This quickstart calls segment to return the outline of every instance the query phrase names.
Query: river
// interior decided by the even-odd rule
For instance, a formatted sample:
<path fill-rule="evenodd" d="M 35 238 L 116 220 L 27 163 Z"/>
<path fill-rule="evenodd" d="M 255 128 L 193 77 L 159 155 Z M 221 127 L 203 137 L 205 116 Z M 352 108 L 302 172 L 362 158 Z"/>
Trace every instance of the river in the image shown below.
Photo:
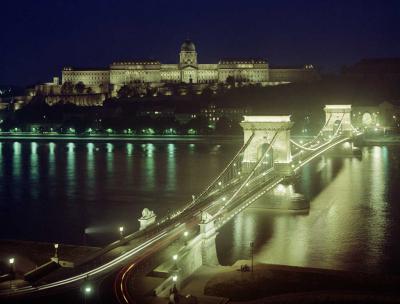
<path fill-rule="evenodd" d="M 159 217 L 191 200 L 191 194 L 198 193 L 222 170 L 238 149 L 241 144 L 213 144 L 202 141 L 189 143 L 179 142 L 100 142 L 28 140 L 0 140 L 0 218 L 1 224 L 0 238 L 79 244 L 102 245 L 118 238 L 118 226 L 124 226 L 128 233 L 139 229 L 138 219 L 144 207 L 155 211 Z M 250 242 L 254 242 L 254 259 L 261 262 L 302 266 L 375 272 L 400 273 L 400 158 L 400 146 L 382 147 L 362 147 L 362 158 L 348 158 L 322 157 L 305 166 L 290 187 L 310 201 L 310 210 L 300 212 L 267 209 L 269 202 L 282 199 L 282 193 L 276 192 L 262 197 L 249 208 L 226 224 L 217 236 L 217 250 L 221 264 L 230 264 L 239 259 L 250 258 Z"/>

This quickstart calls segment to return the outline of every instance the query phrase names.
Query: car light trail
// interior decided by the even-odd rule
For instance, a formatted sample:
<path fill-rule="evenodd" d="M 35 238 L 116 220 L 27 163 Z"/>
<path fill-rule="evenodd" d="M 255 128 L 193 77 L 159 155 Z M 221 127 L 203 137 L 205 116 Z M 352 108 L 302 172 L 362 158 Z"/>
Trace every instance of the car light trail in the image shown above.
<path fill-rule="evenodd" d="M 164 237 L 167 233 L 165 230 L 156 236 L 148 240 L 136 247 L 132 249 L 112 260 L 98 267 L 91 270 L 72 277 L 51 283 L 43 285 L 38 287 L 34 287 L 30 286 L 21 288 L 7 293 L 10 294 L 14 294 L 25 293 L 35 291 L 40 291 L 61 286 L 82 280 L 90 277 L 100 273 L 106 270 L 131 257 Z"/>

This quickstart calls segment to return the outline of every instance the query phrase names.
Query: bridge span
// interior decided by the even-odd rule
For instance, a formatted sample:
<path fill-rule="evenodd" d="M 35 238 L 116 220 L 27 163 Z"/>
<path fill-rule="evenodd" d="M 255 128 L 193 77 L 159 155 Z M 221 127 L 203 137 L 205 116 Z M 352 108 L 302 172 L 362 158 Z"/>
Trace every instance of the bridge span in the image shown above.
<path fill-rule="evenodd" d="M 235 156 L 218 176 L 201 194 L 171 217 L 165 218 L 159 222 L 169 221 L 173 218 L 180 218 L 179 224 L 183 223 L 185 231 L 198 227 L 194 237 L 177 252 L 179 259 L 171 269 L 169 275 L 163 283 L 153 291 L 158 295 L 165 295 L 173 285 L 177 285 L 202 265 L 213 265 L 218 264 L 215 243 L 215 237 L 222 226 L 256 200 L 302 168 L 306 164 L 322 154 L 333 149 L 340 148 L 340 152 L 346 155 L 352 155 L 354 149 L 352 143 L 353 137 L 360 134 L 351 124 L 351 105 L 328 105 L 325 107 L 326 117 L 325 124 L 315 137 L 305 143 L 293 141 L 290 136 L 290 130 L 293 124 L 289 115 L 273 116 L 245 116 L 241 124 L 244 131 L 244 144 Z M 129 294 L 129 274 L 134 266 L 132 264 L 120 272 L 115 285 L 115 291 L 120 303 L 132 303 L 132 298 Z M 182 237 L 182 231 L 177 230 L 177 238 Z"/>
<path fill-rule="evenodd" d="M 17 296 L 40 292 L 58 288 L 78 287 L 84 281 L 101 279 L 121 268 L 116 277 L 114 287 L 116 296 L 121 304 L 133 302 L 129 286 L 130 274 L 141 261 L 180 238 L 189 230 L 194 232 L 182 248 L 180 263 L 185 263 L 185 267 L 176 268 L 170 273 L 156 293 L 161 294 L 179 282 L 178 278 L 185 278 L 202 265 L 218 263 L 215 250 L 215 238 L 218 231 L 223 225 L 261 196 L 289 177 L 293 175 L 306 164 L 327 151 L 340 148 L 342 152 L 351 154 L 353 150 L 352 139 L 360 134 L 351 124 L 351 105 L 329 105 L 325 107 L 326 119 L 324 125 L 316 136 L 306 142 L 295 142 L 289 134 L 293 125 L 289 115 L 271 116 L 245 116 L 241 124 L 244 131 L 244 144 L 230 162 L 203 192 L 193 198 L 180 209 L 156 221 L 154 213 L 146 212 L 141 219 L 141 230 L 108 246 L 99 254 L 82 264 L 77 266 L 73 274 L 47 282 L 11 290 L 0 296 Z M 117 249 L 123 246 L 125 250 L 119 254 Z M 93 266 L 95 260 L 99 265 Z M 112 250 L 115 255 L 109 255 Z"/>

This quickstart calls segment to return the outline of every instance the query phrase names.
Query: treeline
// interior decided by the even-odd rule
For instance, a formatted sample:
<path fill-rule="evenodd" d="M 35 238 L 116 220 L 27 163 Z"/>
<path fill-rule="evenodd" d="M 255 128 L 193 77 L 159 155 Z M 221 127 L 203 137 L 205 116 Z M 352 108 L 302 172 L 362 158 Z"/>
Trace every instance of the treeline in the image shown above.
<path fill-rule="evenodd" d="M 210 125 L 207 118 L 198 114 L 199 104 L 193 104 L 188 108 L 184 102 L 164 101 L 163 103 L 150 101 L 138 103 L 133 103 L 126 100 L 107 100 L 103 107 L 81 107 L 68 103 L 59 103 L 50 107 L 45 101 L 43 96 L 36 96 L 28 105 L 17 111 L 0 112 L 3 114 L 0 126 L 2 132 L 35 132 L 44 133 L 51 132 L 80 134 L 89 133 L 152 134 L 187 134 L 191 135 L 202 134 L 240 134 L 241 130 L 238 122 L 234 122 L 226 118 L 219 119 L 214 125 Z M 155 107 L 171 108 L 171 115 L 161 114 L 157 118 L 152 115 L 146 115 L 147 110 L 153 112 Z M 173 114 L 174 111 L 184 111 L 188 113 L 193 110 L 196 114 L 185 121 L 178 121 Z"/>
<path fill-rule="evenodd" d="M 391 81 L 372 81 L 354 80 L 338 77 L 326 77 L 319 82 L 282 85 L 273 87 L 247 86 L 223 88 L 216 94 L 207 91 L 202 94 L 189 94 L 185 96 L 154 96 L 150 94 L 144 96 L 122 97 L 106 100 L 103 107 L 80 107 L 66 103 L 60 103 L 50 106 L 45 103 L 43 96 L 36 96 L 31 103 L 20 110 L 14 112 L 0 111 L 0 130 L 7 131 L 16 128 L 23 130 L 30 131 L 33 127 L 41 132 L 55 131 L 66 132 L 72 128 L 77 133 L 83 133 L 90 129 L 94 132 L 105 132 L 109 129 L 117 133 L 130 132 L 138 134 L 147 129 L 152 129 L 157 134 L 163 134 L 172 130 L 178 134 L 186 134 L 190 133 L 203 134 L 217 133 L 226 134 L 240 134 L 241 129 L 238 121 L 233 121 L 226 117 L 220 118 L 212 127 L 206 118 L 201 115 L 200 110 L 213 105 L 218 108 L 249 108 L 249 114 L 262 115 L 290 114 L 295 123 L 293 133 L 313 133 L 321 127 L 325 119 L 323 108 L 326 104 L 350 104 L 357 106 L 377 105 L 384 101 L 388 101 L 396 105 L 400 105 L 400 83 Z M 187 116 L 191 113 L 195 116 L 186 119 L 177 119 L 178 116 Z M 79 85 L 70 89 L 80 91 L 85 88 Z M 148 113 L 157 112 L 161 114 L 157 117 Z"/>

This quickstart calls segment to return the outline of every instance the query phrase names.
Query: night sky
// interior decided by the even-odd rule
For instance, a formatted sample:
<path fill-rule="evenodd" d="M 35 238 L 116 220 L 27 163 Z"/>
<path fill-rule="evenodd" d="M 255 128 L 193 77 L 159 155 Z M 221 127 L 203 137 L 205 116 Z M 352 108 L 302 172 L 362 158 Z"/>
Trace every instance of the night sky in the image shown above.
<path fill-rule="evenodd" d="M 21 1 L 16 0 L 0 2 L 1 35 L 0 40 L 0 84 L 28 85 L 51 80 L 52 76 L 59 74 L 63 66 L 99 67 L 108 65 L 115 60 L 146 58 L 157 59 L 164 63 L 177 63 L 180 44 L 188 37 L 196 43 L 199 63 L 216 63 L 221 57 L 259 57 L 267 59 L 271 65 L 293 65 L 312 63 L 321 67 L 323 71 L 337 71 L 345 64 L 349 65 L 365 57 L 400 57 L 400 1 L 379 0 L 341 1 L 328 0 L 222 1 L 190 1 L 171 1 L 73 0 L 39 0 Z"/>

